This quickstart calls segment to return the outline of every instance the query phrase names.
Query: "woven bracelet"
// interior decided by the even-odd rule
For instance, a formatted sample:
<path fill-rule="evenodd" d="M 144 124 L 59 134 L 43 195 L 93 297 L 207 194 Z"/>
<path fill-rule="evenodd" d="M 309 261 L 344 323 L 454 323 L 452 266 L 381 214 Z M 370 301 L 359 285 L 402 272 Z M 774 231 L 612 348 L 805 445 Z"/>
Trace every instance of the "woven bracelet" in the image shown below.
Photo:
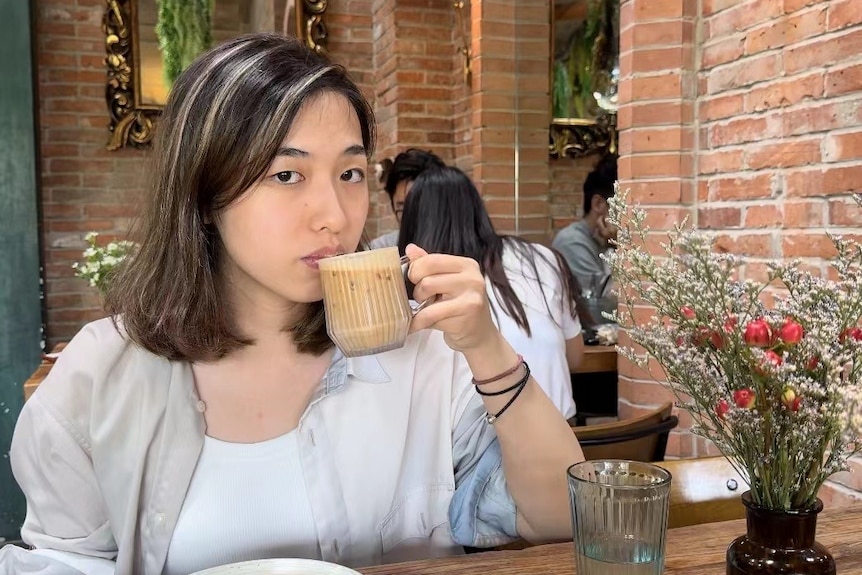
<path fill-rule="evenodd" d="M 478 385 L 476 388 L 477 393 L 482 396 L 499 396 L 513 391 L 523 384 L 524 381 L 521 377 L 517 382 L 510 386 L 502 390 L 496 391 L 483 391 Z M 529 368 L 525 362 L 521 362 L 525 367 L 525 372 L 528 378 L 529 376 Z"/>
<path fill-rule="evenodd" d="M 517 363 L 513 367 L 498 375 L 488 379 L 482 380 L 476 380 L 474 376 L 472 379 L 472 383 L 476 386 L 480 386 L 492 383 L 498 381 L 515 373 L 521 365 L 521 364 L 525 363 L 523 358 L 519 353 Z"/>

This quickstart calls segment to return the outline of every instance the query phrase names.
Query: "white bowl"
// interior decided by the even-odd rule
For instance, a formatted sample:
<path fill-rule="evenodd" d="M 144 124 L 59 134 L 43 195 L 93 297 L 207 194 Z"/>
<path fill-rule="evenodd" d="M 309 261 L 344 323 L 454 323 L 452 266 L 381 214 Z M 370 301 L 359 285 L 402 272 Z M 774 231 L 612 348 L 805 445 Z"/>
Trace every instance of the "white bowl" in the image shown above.
<path fill-rule="evenodd" d="M 256 560 L 229 564 L 211 568 L 196 572 L 190 575 L 360 575 L 358 572 L 337 564 L 321 561 L 306 559 L 280 558 L 278 559 Z"/>

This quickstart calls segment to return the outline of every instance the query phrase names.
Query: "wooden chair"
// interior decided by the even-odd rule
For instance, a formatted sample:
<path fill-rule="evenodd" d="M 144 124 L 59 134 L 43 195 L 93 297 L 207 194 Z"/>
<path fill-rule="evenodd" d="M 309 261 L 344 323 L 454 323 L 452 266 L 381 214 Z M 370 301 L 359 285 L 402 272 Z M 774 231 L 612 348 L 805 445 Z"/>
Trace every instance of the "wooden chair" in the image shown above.
<path fill-rule="evenodd" d="M 647 462 L 663 460 L 670 430 L 678 425 L 677 416 L 671 415 L 672 404 L 668 402 L 651 412 L 635 418 L 603 424 L 571 427 L 579 441 L 587 460 L 602 459 L 624 459 Z"/>
<path fill-rule="evenodd" d="M 747 485 L 742 477 L 724 456 L 711 457 L 662 461 L 655 464 L 668 470 L 672 475 L 668 523 L 669 528 L 745 518 L 745 512 L 740 495 L 747 489 Z"/>

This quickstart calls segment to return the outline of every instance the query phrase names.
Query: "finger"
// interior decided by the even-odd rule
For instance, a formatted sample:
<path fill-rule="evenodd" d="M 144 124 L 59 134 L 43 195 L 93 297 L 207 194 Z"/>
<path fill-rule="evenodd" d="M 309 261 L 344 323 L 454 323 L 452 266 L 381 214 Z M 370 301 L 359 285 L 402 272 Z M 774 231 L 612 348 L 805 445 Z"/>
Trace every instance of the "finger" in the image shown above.
<path fill-rule="evenodd" d="M 406 246 L 405 250 L 405 254 L 412 263 L 414 261 L 429 254 L 423 249 L 415 244 L 411 243 Z"/>
<path fill-rule="evenodd" d="M 486 297 L 486 280 L 477 270 L 475 273 L 471 272 L 442 273 L 430 275 L 423 278 L 418 282 L 414 284 L 414 298 L 420 300 L 438 296 L 444 299 L 449 299 L 472 293 L 478 294 L 482 298 Z"/>
<path fill-rule="evenodd" d="M 441 300 L 433 302 L 419 312 L 412 318 L 409 329 L 410 333 L 412 333 L 426 329 L 436 329 L 440 331 L 444 331 L 446 321 L 457 317 L 464 317 L 464 304 L 455 299 L 449 300 Z"/>
<path fill-rule="evenodd" d="M 458 281 L 459 274 L 436 274 L 431 276 L 426 276 L 414 284 L 413 292 L 415 301 L 423 301 L 429 298 L 438 297 L 445 299 L 449 299 L 453 296 L 463 291 L 463 282 Z"/>
<path fill-rule="evenodd" d="M 438 254 L 432 253 L 424 256 L 412 262 L 410 266 L 409 278 L 414 284 L 418 284 L 423 278 L 440 274 L 453 274 L 469 272 L 481 277 L 481 272 L 477 262 L 470 258 L 463 257 L 444 254 Z"/>

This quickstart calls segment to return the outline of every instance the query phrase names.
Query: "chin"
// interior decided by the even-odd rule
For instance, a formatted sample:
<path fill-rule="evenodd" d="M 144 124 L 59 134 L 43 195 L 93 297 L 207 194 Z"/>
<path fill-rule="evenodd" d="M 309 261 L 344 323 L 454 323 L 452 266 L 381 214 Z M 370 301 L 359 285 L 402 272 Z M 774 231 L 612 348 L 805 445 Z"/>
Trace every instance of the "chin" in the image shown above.
<path fill-rule="evenodd" d="M 323 300 L 323 291 L 321 286 L 319 283 L 315 286 L 308 286 L 308 289 L 302 290 L 301 292 L 293 294 L 291 300 L 297 303 L 309 304 Z"/>

